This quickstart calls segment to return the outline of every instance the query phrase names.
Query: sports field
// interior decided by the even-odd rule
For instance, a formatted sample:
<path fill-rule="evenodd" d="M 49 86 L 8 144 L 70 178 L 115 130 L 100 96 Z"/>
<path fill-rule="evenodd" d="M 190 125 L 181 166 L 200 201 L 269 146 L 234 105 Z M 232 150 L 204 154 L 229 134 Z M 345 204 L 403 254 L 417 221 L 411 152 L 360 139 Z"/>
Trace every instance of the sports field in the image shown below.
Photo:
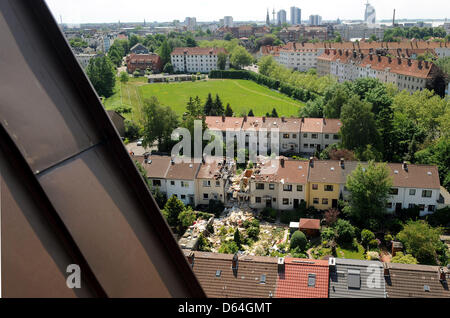
<path fill-rule="evenodd" d="M 303 104 L 282 94 L 250 81 L 244 80 L 215 80 L 177 83 L 163 83 L 147 84 L 144 78 L 130 79 L 129 83 L 123 84 L 118 82 L 116 86 L 116 93 L 105 101 L 105 108 L 112 109 L 118 106 L 125 106 L 132 107 L 132 114 L 125 114 L 125 117 L 136 120 L 139 118 L 141 108 L 145 99 L 155 95 L 162 105 L 169 106 L 178 114 L 182 115 L 185 111 L 186 104 L 190 97 L 199 96 L 203 104 L 209 92 L 214 96 L 218 93 L 225 107 L 228 102 L 236 115 L 237 116 L 248 112 L 251 108 L 256 116 L 264 116 L 267 112 L 270 113 L 275 107 L 279 116 L 297 116 L 299 111 Z"/>

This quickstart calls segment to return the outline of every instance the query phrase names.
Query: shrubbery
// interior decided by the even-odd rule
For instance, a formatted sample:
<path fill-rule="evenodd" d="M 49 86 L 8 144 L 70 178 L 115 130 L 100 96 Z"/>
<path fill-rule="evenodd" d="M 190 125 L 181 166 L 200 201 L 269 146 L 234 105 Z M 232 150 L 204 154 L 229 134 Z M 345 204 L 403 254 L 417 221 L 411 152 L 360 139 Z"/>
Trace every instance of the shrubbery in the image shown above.
<path fill-rule="evenodd" d="M 355 237 L 355 228 L 351 225 L 349 221 L 341 219 L 339 219 L 336 223 L 336 227 L 335 225 L 337 236 L 337 240 L 341 243 L 351 243 Z"/>
<path fill-rule="evenodd" d="M 294 250 L 298 248 L 300 251 L 304 251 L 307 245 L 307 239 L 304 233 L 300 231 L 295 231 L 297 232 L 294 232 L 290 240 L 290 250 Z"/>

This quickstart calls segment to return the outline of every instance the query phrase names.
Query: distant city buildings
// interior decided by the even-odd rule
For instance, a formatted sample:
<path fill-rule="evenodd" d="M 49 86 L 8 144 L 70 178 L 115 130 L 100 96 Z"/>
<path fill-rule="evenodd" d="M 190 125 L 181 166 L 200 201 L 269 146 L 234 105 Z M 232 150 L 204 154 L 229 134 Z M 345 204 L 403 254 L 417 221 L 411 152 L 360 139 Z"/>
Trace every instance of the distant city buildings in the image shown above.
<path fill-rule="evenodd" d="M 364 18 L 364 22 L 368 24 L 375 24 L 376 22 L 376 12 L 374 7 L 367 2 L 365 12 Z"/>
<path fill-rule="evenodd" d="M 279 26 L 280 26 L 286 23 L 287 21 L 287 14 L 285 10 L 280 10 L 279 12 L 278 10 L 277 17 L 277 22 Z"/>
<path fill-rule="evenodd" d="M 184 23 L 184 24 L 188 31 L 189 30 L 191 31 L 195 29 L 197 25 L 197 22 L 195 17 L 186 17 Z"/>
<path fill-rule="evenodd" d="M 233 27 L 233 17 L 231 16 L 225 16 L 223 20 L 223 25 L 226 27 Z"/>
<path fill-rule="evenodd" d="M 309 24 L 313 26 L 317 26 L 322 24 L 322 17 L 319 15 L 310 15 L 309 20 Z"/>
<path fill-rule="evenodd" d="M 127 71 L 131 74 L 137 71 L 143 74 L 148 70 L 154 73 L 160 73 L 162 70 L 163 64 L 160 56 L 154 53 L 143 54 L 139 54 L 131 53 L 126 57 Z"/>
<path fill-rule="evenodd" d="M 301 24 L 301 9 L 296 7 L 291 7 L 290 10 L 290 21 L 292 25 L 297 25 Z"/>

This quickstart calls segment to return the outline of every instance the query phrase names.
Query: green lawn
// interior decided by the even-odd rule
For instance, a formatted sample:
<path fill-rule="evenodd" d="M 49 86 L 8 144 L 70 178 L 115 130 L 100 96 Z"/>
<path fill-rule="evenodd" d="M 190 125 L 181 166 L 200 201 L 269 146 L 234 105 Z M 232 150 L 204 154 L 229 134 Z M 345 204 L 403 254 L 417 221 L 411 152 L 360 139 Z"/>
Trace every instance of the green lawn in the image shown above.
<path fill-rule="evenodd" d="M 124 116 L 131 119 L 137 119 L 140 113 L 140 109 L 145 99 L 155 95 L 161 103 L 166 106 L 170 106 L 177 114 L 182 115 L 185 111 L 186 104 L 190 96 L 191 97 L 199 96 L 204 104 L 208 93 L 219 94 L 224 106 L 229 103 L 236 116 L 246 113 L 252 108 L 255 116 L 264 116 L 267 112 L 271 113 L 272 109 L 275 108 L 280 116 L 298 116 L 298 113 L 303 104 L 282 94 L 250 81 L 242 80 L 217 80 L 174 83 L 167 83 L 147 84 L 143 78 L 131 79 L 127 84 L 116 83 L 116 93 L 111 97 L 105 100 L 105 106 L 108 110 L 121 105 L 133 107 L 133 113 Z"/>
<path fill-rule="evenodd" d="M 358 250 L 350 248 L 338 247 L 336 249 L 337 257 L 341 258 L 352 259 L 364 260 L 365 258 L 364 253 L 364 249 L 362 245 L 358 243 Z"/>

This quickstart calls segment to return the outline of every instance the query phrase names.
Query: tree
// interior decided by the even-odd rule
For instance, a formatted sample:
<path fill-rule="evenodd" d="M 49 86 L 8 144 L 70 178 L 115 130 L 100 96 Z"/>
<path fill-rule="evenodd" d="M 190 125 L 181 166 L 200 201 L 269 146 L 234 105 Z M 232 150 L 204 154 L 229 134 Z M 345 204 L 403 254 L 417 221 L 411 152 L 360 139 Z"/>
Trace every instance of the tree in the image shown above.
<path fill-rule="evenodd" d="M 386 212 L 386 205 L 392 183 L 389 171 L 386 164 L 376 164 L 372 161 L 365 167 L 359 163 L 357 167 L 347 178 L 346 187 L 350 193 L 349 200 L 349 204 L 344 208 L 344 212 L 350 217 L 359 225 L 372 229 L 377 226 L 377 222 L 381 222 Z"/>
<path fill-rule="evenodd" d="M 306 247 L 307 243 L 307 239 L 304 233 L 300 231 L 297 231 L 293 233 L 291 238 L 290 241 L 290 250 L 293 250 L 298 248 L 300 251 L 304 251 Z"/>
<path fill-rule="evenodd" d="M 355 236 L 355 229 L 351 224 L 349 221 L 341 219 L 340 219 L 336 222 L 335 227 L 337 235 L 337 240 L 342 244 L 347 244 L 352 242 Z"/>
<path fill-rule="evenodd" d="M 368 247 L 371 241 L 375 240 L 375 235 L 372 231 L 365 229 L 364 228 L 361 232 L 361 243 L 362 243 L 364 247 Z"/>
<path fill-rule="evenodd" d="M 344 147 L 350 150 L 361 149 L 365 149 L 367 145 L 373 145 L 376 149 L 379 145 L 380 136 L 376 126 L 374 115 L 371 111 L 371 105 L 368 103 L 360 100 L 358 96 L 352 96 L 342 108 L 341 116 L 342 126 L 341 130 L 342 140 Z"/>
<path fill-rule="evenodd" d="M 302 107 L 299 113 L 300 117 L 313 118 L 322 118 L 323 116 L 323 100 L 320 98 L 318 98 L 314 100 L 309 100 L 303 108 Z"/>
<path fill-rule="evenodd" d="M 273 108 L 271 115 L 271 117 L 276 118 L 278 118 L 278 114 L 275 108 Z"/>
<path fill-rule="evenodd" d="M 417 259 L 412 256 L 411 254 L 407 254 L 405 255 L 401 252 L 397 252 L 395 256 L 391 259 L 391 263 L 411 264 L 418 264 L 418 263 Z"/>
<path fill-rule="evenodd" d="M 330 88 L 325 91 L 325 103 L 323 109 L 323 114 L 325 118 L 340 118 L 342 106 L 349 100 L 350 94 L 347 88 L 343 85 L 337 84 L 330 87 Z"/>
<path fill-rule="evenodd" d="M 218 94 L 216 94 L 216 97 L 213 105 L 213 109 L 211 113 L 211 116 L 220 116 L 224 114 L 224 108 L 221 100 Z"/>
<path fill-rule="evenodd" d="M 324 217 L 325 221 L 328 226 L 333 226 L 337 221 L 340 213 L 338 209 L 334 209 L 332 208 L 325 212 Z"/>
<path fill-rule="evenodd" d="M 224 39 L 225 41 L 229 41 L 233 39 L 233 37 L 232 33 L 229 32 L 225 34 Z"/>
<path fill-rule="evenodd" d="M 196 216 L 196 212 L 193 211 L 191 207 L 188 207 L 178 215 L 178 220 L 181 225 L 185 228 L 186 228 L 190 226 L 194 223 L 197 218 Z"/>
<path fill-rule="evenodd" d="M 251 108 L 248 114 L 248 117 L 254 117 L 254 114 L 252 109 Z"/>
<path fill-rule="evenodd" d="M 229 103 L 228 103 L 225 110 L 225 116 L 228 117 L 232 117 L 233 115 L 233 111 Z"/>
<path fill-rule="evenodd" d="M 120 74 L 120 82 L 125 83 L 129 81 L 129 76 L 126 72 L 122 71 Z"/>
<path fill-rule="evenodd" d="M 234 241 L 238 247 L 239 248 L 241 248 L 242 240 L 242 238 L 240 232 L 238 228 L 236 228 L 236 230 L 234 234 Z"/>
<path fill-rule="evenodd" d="M 90 61 L 86 71 L 87 74 L 98 95 L 103 96 L 107 98 L 113 95 L 113 91 L 115 86 L 115 78 L 116 74 L 114 66 L 110 59 L 106 56 L 100 56 L 102 57 L 92 58 Z"/>
<path fill-rule="evenodd" d="M 179 216 L 185 209 L 185 207 L 182 201 L 181 201 L 174 195 L 169 199 L 164 207 L 165 214 L 166 214 L 169 225 L 174 227 L 178 225 L 179 223 Z"/>
<path fill-rule="evenodd" d="M 245 66 L 247 66 L 251 64 L 253 60 L 253 58 L 244 47 L 240 46 L 237 46 L 232 52 L 230 61 L 235 67 L 239 69 Z"/>
<path fill-rule="evenodd" d="M 160 56 L 162 61 L 162 63 L 164 66 L 171 61 L 171 55 L 172 49 L 170 45 L 167 40 L 166 38 L 159 49 Z"/>
<path fill-rule="evenodd" d="M 162 107 L 156 97 L 152 97 L 144 101 L 143 112 L 143 146 L 145 147 L 153 145 L 156 140 L 158 143 L 158 150 L 162 152 L 168 151 L 174 143 L 171 139 L 171 135 L 174 129 L 178 128 L 178 118 L 175 112 L 169 107 Z"/>
<path fill-rule="evenodd" d="M 212 113 L 214 108 L 214 104 L 211 93 L 209 93 L 205 104 L 204 107 L 204 114 L 207 116 L 211 116 Z"/>
<path fill-rule="evenodd" d="M 442 228 L 433 228 L 426 222 L 422 220 L 416 221 L 408 221 L 403 228 L 397 235 L 397 239 L 403 244 L 408 254 L 412 254 L 421 264 L 434 265 L 446 265 L 448 261 L 448 254 L 446 245 L 440 241 L 440 235 L 442 235 Z"/>
<path fill-rule="evenodd" d="M 226 53 L 222 52 L 219 52 L 217 56 L 218 62 L 217 60 L 217 65 L 219 69 L 220 70 L 224 70 L 226 69 L 226 65 L 228 57 Z"/>
<path fill-rule="evenodd" d="M 174 70 L 173 65 L 169 62 L 167 63 L 166 63 L 163 69 L 163 73 L 168 73 L 170 74 L 174 72 Z"/>

